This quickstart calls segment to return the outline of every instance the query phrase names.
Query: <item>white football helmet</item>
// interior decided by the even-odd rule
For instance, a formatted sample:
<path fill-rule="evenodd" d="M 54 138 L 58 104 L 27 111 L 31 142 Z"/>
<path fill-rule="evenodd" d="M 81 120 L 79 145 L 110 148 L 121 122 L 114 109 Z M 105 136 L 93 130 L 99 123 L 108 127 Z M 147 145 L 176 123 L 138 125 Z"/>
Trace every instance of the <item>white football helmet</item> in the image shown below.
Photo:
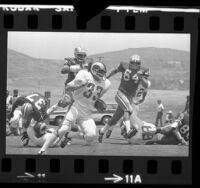
<path fill-rule="evenodd" d="M 96 63 L 92 63 L 90 70 L 90 71 L 92 74 L 95 80 L 101 82 L 99 81 L 104 81 L 106 79 L 106 75 L 107 71 L 105 64 L 104 64 L 101 62 L 94 62 Z"/>

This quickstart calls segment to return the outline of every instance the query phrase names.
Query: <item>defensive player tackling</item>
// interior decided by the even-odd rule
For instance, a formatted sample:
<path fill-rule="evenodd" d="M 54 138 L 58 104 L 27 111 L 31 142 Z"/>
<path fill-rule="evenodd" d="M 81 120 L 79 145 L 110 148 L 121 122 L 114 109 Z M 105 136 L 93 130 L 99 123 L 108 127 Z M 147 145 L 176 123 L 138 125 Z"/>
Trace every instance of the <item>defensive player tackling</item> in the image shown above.
<path fill-rule="evenodd" d="M 108 129 L 113 126 L 116 125 L 119 120 L 123 117 L 124 119 L 124 123 L 126 127 L 126 137 L 130 139 L 132 137 L 137 133 L 138 127 L 138 126 L 143 124 L 143 123 L 137 116 L 137 104 L 134 104 L 134 103 L 133 99 L 136 98 L 140 97 L 143 93 L 145 91 L 143 87 L 138 87 L 141 82 L 141 78 L 142 80 L 142 85 L 145 85 L 146 89 L 148 87 L 149 83 L 147 79 L 143 79 L 143 74 L 149 70 L 146 68 L 141 67 L 141 61 L 139 56 L 137 55 L 132 55 L 129 63 L 123 62 L 121 62 L 119 66 L 111 72 L 107 78 L 108 78 L 119 72 L 121 72 L 122 73 L 121 82 L 115 98 L 115 99 L 118 104 L 118 106 L 113 116 L 109 122 L 101 129 L 99 131 L 99 142 L 102 142 L 103 136 Z M 137 101 L 140 102 L 142 101 Z"/>

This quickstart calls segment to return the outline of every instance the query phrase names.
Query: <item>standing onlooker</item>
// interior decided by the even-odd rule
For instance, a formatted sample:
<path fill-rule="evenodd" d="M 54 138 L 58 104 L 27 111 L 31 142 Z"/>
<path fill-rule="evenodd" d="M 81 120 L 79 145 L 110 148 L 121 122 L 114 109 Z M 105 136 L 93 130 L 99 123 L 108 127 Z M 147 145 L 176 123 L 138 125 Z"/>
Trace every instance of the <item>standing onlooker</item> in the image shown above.
<path fill-rule="evenodd" d="M 184 109 L 183 113 L 187 111 L 188 112 L 189 112 L 189 108 L 190 100 L 190 96 L 187 96 L 186 99 L 185 109 Z"/>
<path fill-rule="evenodd" d="M 13 105 L 14 103 L 19 96 L 18 93 L 18 89 L 14 89 L 13 92 Z"/>
<path fill-rule="evenodd" d="M 13 102 L 13 99 L 11 95 L 10 96 L 8 89 L 7 91 L 6 104 L 6 110 L 9 111 L 11 110 Z"/>
<path fill-rule="evenodd" d="M 162 118 L 164 109 L 163 103 L 162 105 L 161 100 L 157 100 L 157 105 L 158 103 L 157 109 L 157 113 L 155 126 L 156 125 L 157 127 L 160 120 L 160 126 L 163 126 Z"/>

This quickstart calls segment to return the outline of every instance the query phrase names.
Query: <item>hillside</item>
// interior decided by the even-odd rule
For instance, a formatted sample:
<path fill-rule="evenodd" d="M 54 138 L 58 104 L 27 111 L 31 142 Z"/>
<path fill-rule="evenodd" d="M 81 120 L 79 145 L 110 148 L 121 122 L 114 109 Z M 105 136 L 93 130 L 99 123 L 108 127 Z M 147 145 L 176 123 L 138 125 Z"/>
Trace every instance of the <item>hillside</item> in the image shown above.
<path fill-rule="evenodd" d="M 104 56 L 103 61 L 107 66 L 108 72 L 119 64 L 120 61 L 128 61 L 130 56 L 135 53 L 139 54 L 142 59 L 142 66 L 149 67 L 151 74 L 150 80 L 151 80 L 153 89 L 189 89 L 189 64 L 190 56 L 189 52 L 182 51 L 169 49 L 159 48 L 129 48 L 131 49 L 120 50 L 122 51 L 108 52 L 94 55 L 90 56 L 94 58 Z M 18 88 L 22 91 L 35 91 L 33 90 L 42 91 L 49 90 L 60 93 L 62 91 L 63 85 L 66 75 L 59 74 L 64 62 L 65 61 L 61 60 L 37 59 L 15 51 L 8 48 L 8 52 L 7 81 L 8 89 L 13 89 Z M 118 74 L 111 79 L 112 83 L 114 89 L 118 87 L 121 74 Z M 182 84 L 180 84 L 180 80 L 184 80 Z"/>

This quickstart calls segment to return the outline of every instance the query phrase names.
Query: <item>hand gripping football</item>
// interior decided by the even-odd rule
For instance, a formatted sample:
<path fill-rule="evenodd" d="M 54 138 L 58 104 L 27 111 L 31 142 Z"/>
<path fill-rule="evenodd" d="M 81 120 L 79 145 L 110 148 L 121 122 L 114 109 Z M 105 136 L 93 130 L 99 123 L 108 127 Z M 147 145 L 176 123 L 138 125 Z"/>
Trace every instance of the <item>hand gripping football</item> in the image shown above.
<path fill-rule="evenodd" d="M 97 99 L 94 105 L 95 108 L 100 112 L 104 112 L 105 111 L 107 107 L 106 103 L 102 100 L 101 99 Z"/>

